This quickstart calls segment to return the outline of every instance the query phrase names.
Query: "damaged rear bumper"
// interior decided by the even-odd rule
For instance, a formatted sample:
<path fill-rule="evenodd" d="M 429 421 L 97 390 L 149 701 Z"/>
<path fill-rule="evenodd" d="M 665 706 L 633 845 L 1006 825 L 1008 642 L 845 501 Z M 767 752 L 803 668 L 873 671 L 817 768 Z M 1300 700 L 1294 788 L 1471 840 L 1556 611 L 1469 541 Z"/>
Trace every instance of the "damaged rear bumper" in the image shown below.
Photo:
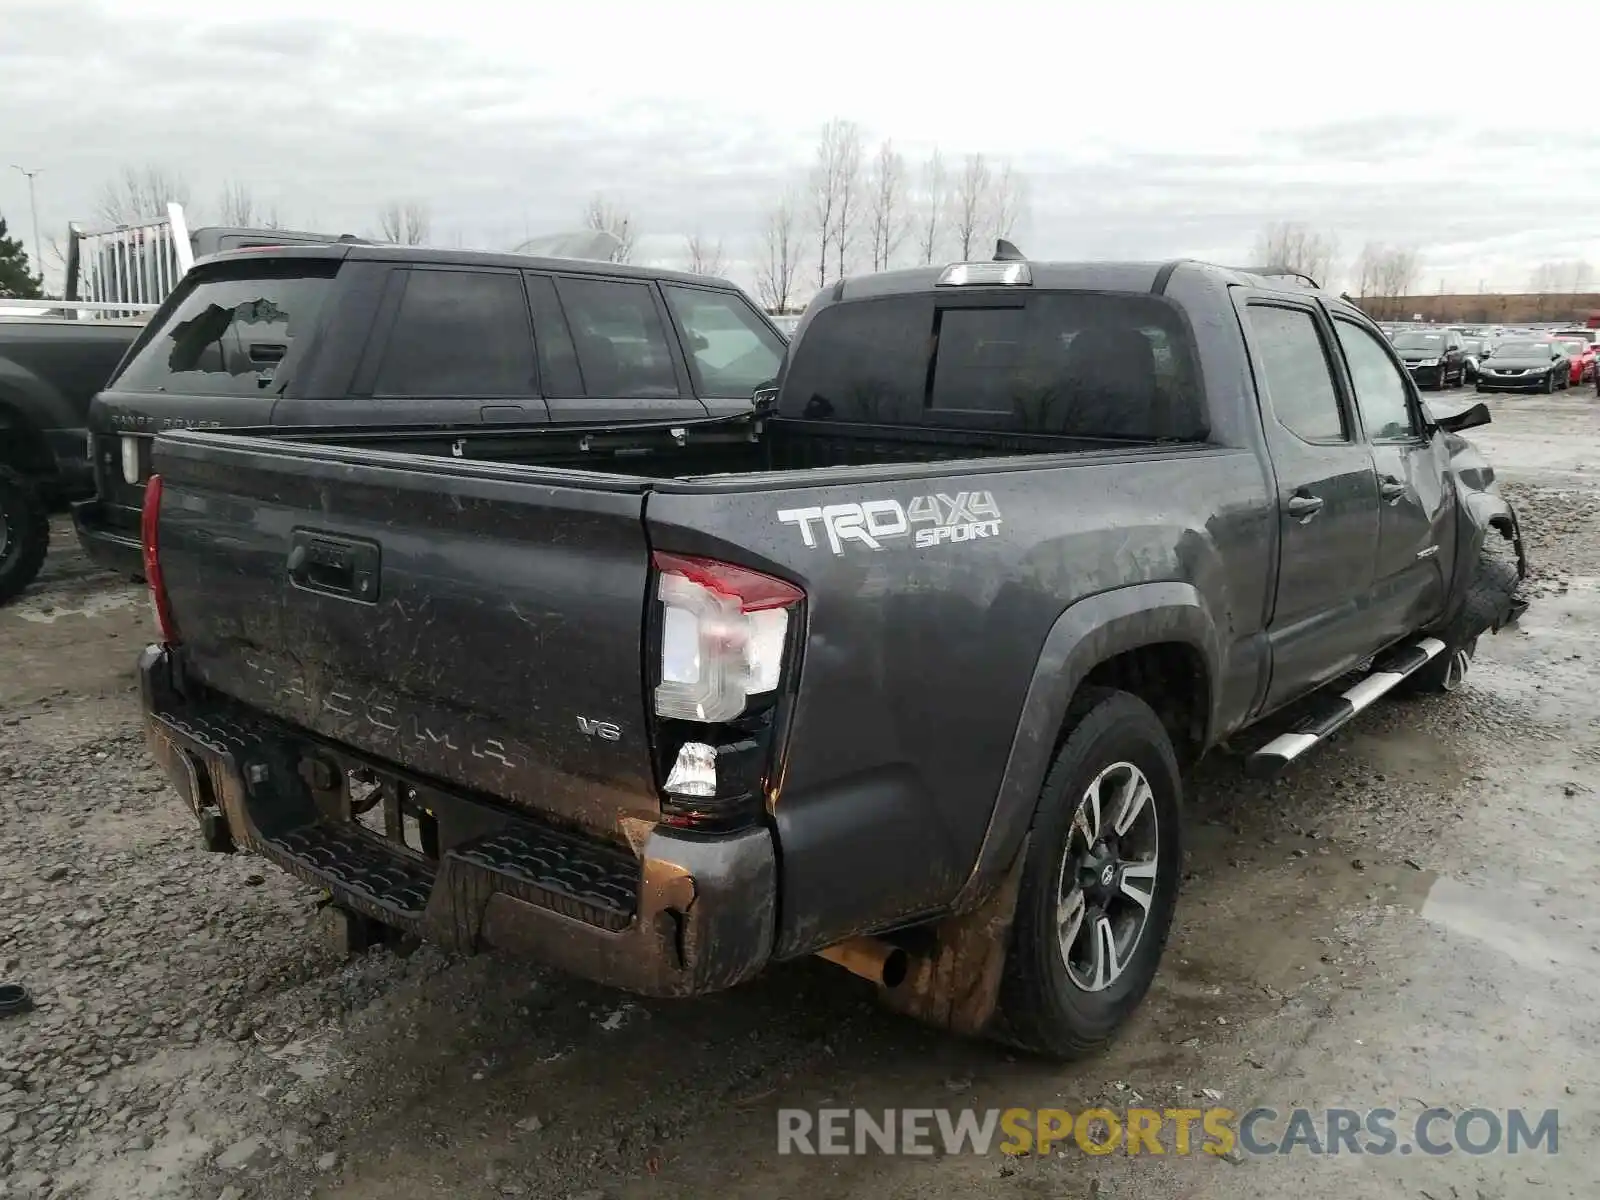
<path fill-rule="evenodd" d="M 338 787 L 318 792 L 302 766 L 319 745 L 304 735 L 221 699 L 193 700 L 178 689 L 171 651 L 152 645 L 141 654 L 139 672 L 149 747 L 195 815 L 211 849 L 248 849 L 330 893 L 337 904 L 464 953 L 491 946 L 535 958 L 598 982 L 647 995 L 682 996 L 718 991 L 754 976 L 771 956 L 776 907 L 776 862 L 770 835 L 764 828 L 712 837 L 654 827 L 637 840 L 637 851 L 544 824 L 520 813 L 417 779 L 402 784 L 437 822 L 435 844 L 424 853 L 367 829 L 337 809 Z"/>

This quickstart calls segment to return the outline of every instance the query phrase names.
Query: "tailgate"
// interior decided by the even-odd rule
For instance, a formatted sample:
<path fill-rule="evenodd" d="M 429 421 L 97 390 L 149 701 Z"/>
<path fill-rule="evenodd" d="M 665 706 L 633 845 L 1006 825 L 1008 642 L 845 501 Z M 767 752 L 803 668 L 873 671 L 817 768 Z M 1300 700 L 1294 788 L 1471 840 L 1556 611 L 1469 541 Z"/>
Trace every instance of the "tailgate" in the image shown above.
<path fill-rule="evenodd" d="M 614 838 L 620 816 L 659 817 L 646 732 L 641 640 L 650 562 L 642 519 L 643 484 L 450 460 L 213 434 L 181 433 L 158 439 L 153 465 L 164 481 L 159 535 L 164 578 L 188 671 L 215 690 L 346 747 Z"/>

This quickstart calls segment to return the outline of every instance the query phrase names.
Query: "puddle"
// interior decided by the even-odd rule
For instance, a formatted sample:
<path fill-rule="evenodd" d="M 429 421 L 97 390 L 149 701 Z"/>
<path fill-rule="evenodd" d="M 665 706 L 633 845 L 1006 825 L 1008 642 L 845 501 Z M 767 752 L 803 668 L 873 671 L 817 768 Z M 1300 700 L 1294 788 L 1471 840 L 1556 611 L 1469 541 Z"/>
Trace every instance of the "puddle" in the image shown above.
<path fill-rule="evenodd" d="M 1447 877 L 1438 877 L 1432 885 L 1419 913 L 1423 919 L 1503 954 L 1520 965 L 1546 974 L 1570 977 L 1578 976 L 1590 986 L 1600 985 L 1600 951 L 1573 938 L 1547 936 L 1532 926 L 1535 920 L 1549 926 L 1553 914 L 1533 908 L 1524 920 L 1517 919 L 1523 904 L 1496 891 L 1474 888 Z"/>

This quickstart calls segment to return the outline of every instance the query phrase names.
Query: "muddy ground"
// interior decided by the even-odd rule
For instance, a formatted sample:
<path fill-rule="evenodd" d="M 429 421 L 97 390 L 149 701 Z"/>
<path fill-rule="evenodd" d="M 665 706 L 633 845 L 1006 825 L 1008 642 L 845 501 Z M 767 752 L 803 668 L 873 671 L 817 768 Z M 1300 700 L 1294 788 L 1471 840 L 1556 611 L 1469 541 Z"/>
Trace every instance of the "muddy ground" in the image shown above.
<path fill-rule="evenodd" d="M 514 961 L 383 952 L 348 965 L 334 953 L 316 893 L 251 857 L 209 857 L 142 748 L 130 666 L 152 629 L 142 591 L 90 568 L 63 525 L 44 580 L 0 615 L 0 976 L 31 987 L 38 1010 L 0 1023 L 0 1196 L 262 1200 L 305 1196 L 413 1200 L 439 1196 L 816 1198 L 1404 1196 L 1448 1200 L 1595 1195 L 1600 1174 L 1600 914 L 1597 910 L 1600 650 L 1600 405 L 1586 393 L 1494 402 L 1496 424 L 1479 432 L 1522 510 L 1537 571 L 1537 602 L 1518 628 L 1484 642 L 1468 688 L 1452 697 L 1378 704 L 1317 755 L 1272 785 L 1248 781 L 1227 755 L 1208 762 L 1192 785 L 1189 874 L 1166 964 L 1137 1021 L 1107 1058 L 1065 1069 L 937 1035 L 876 1009 L 865 984 L 818 960 L 786 965 L 738 992 L 687 1004 L 638 1001 Z M 1559 1154 L 1103 1158 L 1072 1149 L 1042 1157 L 778 1157 L 778 1107 L 1085 1107 L 1096 1104 L 1394 1107 L 1403 1120 L 1429 1106 L 1560 1109 Z"/>

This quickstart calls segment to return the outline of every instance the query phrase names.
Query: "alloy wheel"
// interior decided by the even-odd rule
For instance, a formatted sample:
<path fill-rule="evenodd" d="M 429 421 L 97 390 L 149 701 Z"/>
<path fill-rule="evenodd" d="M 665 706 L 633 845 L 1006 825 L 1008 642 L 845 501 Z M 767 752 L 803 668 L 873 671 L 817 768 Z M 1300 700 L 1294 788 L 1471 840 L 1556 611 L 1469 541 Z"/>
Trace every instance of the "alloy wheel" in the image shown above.
<path fill-rule="evenodd" d="M 1058 881 L 1056 921 L 1060 952 L 1071 983 L 1087 992 L 1104 991 L 1121 977 L 1134 956 L 1148 923 L 1156 886 L 1159 850 L 1159 829 L 1157 808 L 1149 781 L 1138 767 L 1123 760 L 1105 768 L 1088 784 L 1070 826 Z"/>

